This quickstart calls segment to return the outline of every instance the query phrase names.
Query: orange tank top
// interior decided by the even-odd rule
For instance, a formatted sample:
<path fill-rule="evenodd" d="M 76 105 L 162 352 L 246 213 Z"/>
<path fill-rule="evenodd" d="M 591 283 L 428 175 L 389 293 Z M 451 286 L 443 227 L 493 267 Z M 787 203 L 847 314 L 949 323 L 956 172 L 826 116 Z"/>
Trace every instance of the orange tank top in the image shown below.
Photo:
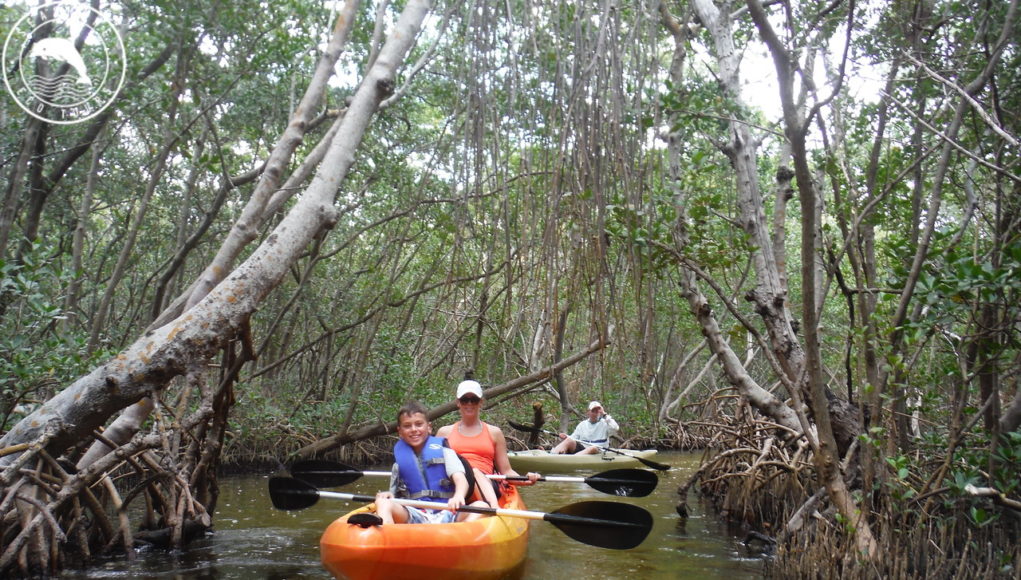
<path fill-rule="evenodd" d="M 466 459 L 474 467 L 486 474 L 492 474 L 495 470 L 495 446 L 487 424 L 483 423 L 481 432 L 474 436 L 468 437 L 461 434 L 459 430 L 460 421 L 454 424 L 447 437 L 450 447 Z"/>

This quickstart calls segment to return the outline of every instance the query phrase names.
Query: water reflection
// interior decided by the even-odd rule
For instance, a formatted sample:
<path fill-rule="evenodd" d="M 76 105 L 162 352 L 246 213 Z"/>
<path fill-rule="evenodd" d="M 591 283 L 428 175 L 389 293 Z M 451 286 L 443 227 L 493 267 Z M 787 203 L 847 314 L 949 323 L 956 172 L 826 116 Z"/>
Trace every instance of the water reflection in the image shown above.
<path fill-rule="evenodd" d="M 223 478 L 221 482 L 221 497 L 215 519 L 215 532 L 178 553 L 158 550 L 139 552 L 133 560 L 117 559 L 83 570 L 65 572 L 62 578 L 103 579 L 113 578 L 158 579 L 274 580 L 329 577 L 319 563 L 318 542 L 320 534 L 331 520 L 356 506 L 348 502 L 324 499 L 309 509 L 287 513 L 273 509 L 268 498 L 266 475 Z M 707 516 L 697 501 L 689 501 L 690 516 L 685 524 L 675 513 L 676 488 L 696 469 L 698 454 L 661 453 L 656 460 L 675 466 L 670 472 L 662 473 L 656 491 L 646 498 L 619 498 L 646 508 L 655 516 L 654 530 L 640 547 L 624 551 L 597 548 L 572 540 L 548 522 L 531 522 L 528 559 L 515 576 L 524 580 L 591 576 L 609 580 L 630 578 L 653 579 L 694 578 L 739 580 L 761 577 L 761 560 L 749 556 L 746 548 L 713 516 Z M 522 491 L 529 510 L 551 511 L 581 500 L 618 500 L 582 484 L 545 482 Z M 370 494 L 387 484 L 378 478 L 364 478 L 344 488 L 344 492 Z"/>

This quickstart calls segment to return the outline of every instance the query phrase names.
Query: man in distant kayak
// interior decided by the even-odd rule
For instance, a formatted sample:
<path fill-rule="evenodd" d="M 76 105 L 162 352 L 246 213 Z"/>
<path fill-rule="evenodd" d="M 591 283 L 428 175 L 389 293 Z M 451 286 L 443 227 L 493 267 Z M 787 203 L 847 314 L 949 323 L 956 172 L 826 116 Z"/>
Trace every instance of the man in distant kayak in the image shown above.
<path fill-rule="evenodd" d="M 558 433 L 561 440 L 550 452 L 554 454 L 593 454 L 601 452 L 603 448 L 608 447 L 610 437 L 619 431 L 619 425 L 609 414 L 605 413 L 601 404 L 597 401 L 591 401 L 588 406 L 588 418 L 580 423 L 569 437 L 566 433 Z"/>
<path fill-rule="evenodd" d="M 446 523 L 480 518 L 481 514 L 455 511 L 465 505 L 470 488 L 464 465 L 453 450 L 448 447 L 444 438 L 431 436 L 432 427 L 426 415 L 427 411 L 420 403 L 412 402 L 402 406 L 397 415 L 399 440 L 394 448 L 395 462 L 392 472 L 390 490 L 376 493 L 376 512 L 384 524 L 401 523 Z M 405 506 L 392 501 L 396 496 L 436 502 L 436 510 Z M 489 506 L 486 502 L 478 501 L 469 505 L 478 506 Z"/>

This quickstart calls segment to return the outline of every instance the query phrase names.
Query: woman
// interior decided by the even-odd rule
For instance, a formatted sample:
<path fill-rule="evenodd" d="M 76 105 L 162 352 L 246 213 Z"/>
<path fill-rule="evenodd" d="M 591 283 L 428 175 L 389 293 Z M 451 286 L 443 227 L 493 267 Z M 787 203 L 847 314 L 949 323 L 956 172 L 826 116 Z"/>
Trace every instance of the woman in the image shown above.
<path fill-rule="evenodd" d="M 511 477 L 520 476 L 511 466 L 507 454 L 506 438 L 500 428 L 485 423 L 479 418 L 483 399 L 481 385 L 473 380 L 465 380 L 458 385 L 456 392 L 456 400 L 461 419 L 452 425 L 441 427 L 437 433 L 437 437 L 445 437 L 450 447 L 467 460 L 474 469 L 475 478 L 483 500 L 493 506 L 497 506 L 497 495 L 493 486 L 481 485 L 489 474 L 499 474 Z M 537 473 L 529 472 L 527 482 L 512 482 L 519 485 L 532 485 L 541 475 Z"/>

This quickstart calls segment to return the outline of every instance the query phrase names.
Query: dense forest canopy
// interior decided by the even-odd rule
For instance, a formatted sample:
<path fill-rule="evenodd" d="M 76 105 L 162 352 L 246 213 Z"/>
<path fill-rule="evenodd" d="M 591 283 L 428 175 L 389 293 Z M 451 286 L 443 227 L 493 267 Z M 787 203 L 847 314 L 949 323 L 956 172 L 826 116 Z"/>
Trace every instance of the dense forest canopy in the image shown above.
<path fill-rule="evenodd" d="M 1021 90 L 1017 1 L 670 1 L 346 2 L 75 2 L 105 15 L 124 39 L 125 81 L 110 106 L 80 123 L 54 123 L 27 113 L 6 92 L 0 102 L 0 495 L 0 572 L 53 572 L 70 555 L 122 550 L 151 530 L 166 529 L 175 547 L 215 519 L 217 469 L 224 463 L 274 462 L 327 453 L 372 454 L 354 443 L 387 434 L 395 408 L 411 397 L 426 402 L 435 418 L 452 411 L 452 386 L 469 371 L 486 386 L 493 419 L 530 417 L 537 402 L 564 428 L 580 417 L 575 406 L 597 397 L 622 421 L 621 442 L 717 450 L 691 483 L 749 526 L 777 530 L 787 571 L 798 571 L 798 546 L 815 533 L 815 550 L 840 550 L 845 578 L 877 569 L 924 576 L 954 559 L 974 537 L 996 547 L 968 564 L 975 573 L 1009 574 L 1018 554 L 1021 393 L 1018 388 L 1021 276 L 1019 126 Z M 45 75 L 53 65 L 26 45 L 3 62 Z M 9 1 L 0 8 L 4 37 L 26 13 L 59 8 Z M 138 498 L 147 504 L 142 523 L 107 515 Z M 843 525 L 809 530 L 806 513 Z"/>

